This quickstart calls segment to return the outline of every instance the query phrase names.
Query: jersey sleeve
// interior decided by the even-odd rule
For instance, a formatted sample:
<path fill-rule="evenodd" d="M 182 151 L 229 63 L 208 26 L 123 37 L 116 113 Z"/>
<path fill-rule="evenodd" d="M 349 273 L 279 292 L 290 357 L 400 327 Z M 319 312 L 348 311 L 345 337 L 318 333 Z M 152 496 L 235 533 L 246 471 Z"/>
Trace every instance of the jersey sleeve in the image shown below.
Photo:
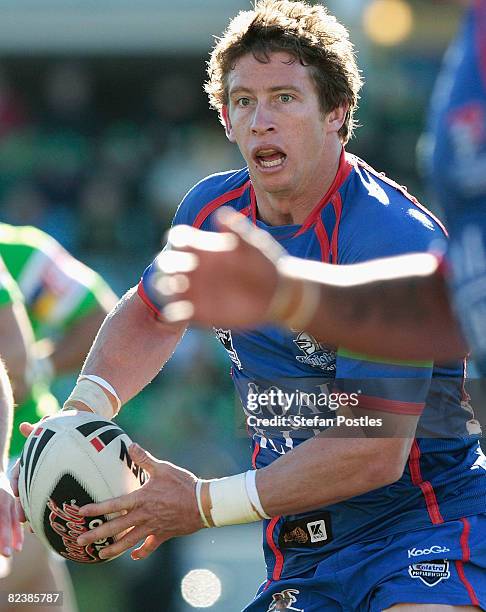
<path fill-rule="evenodd" d="M 46 326 L 54 330 L 63 331 L 94 309 L 98 304 L 103 303 L 111 291 L 107 283 L 94 271 L 76 259 L 53 238 L 35 227 L 15 227 L 11 226 L 3 230 L 1 247 L 9 269 L 14 271 L 30 317 L 35 328 Z"/>

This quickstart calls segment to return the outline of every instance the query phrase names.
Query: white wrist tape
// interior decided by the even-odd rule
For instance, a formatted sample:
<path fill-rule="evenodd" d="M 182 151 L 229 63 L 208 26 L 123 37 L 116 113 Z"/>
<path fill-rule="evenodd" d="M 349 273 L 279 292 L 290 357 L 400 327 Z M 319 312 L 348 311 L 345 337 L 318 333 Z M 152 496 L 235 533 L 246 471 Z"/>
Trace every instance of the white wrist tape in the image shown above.
<path fill-rule="evenodd" d="M 117 393 L 111 384 L 104 379 L 96 375 L 84 374 L 80 376 L 78 380 L 82 380 L 85 379 L 90 380 L 96 383 L 111 393 L 114 397 L 116 401 L 117 407 L 117 414 L 121 407 L 121 401 Z"/>
<path fill-rule="evenodd" d="M 88 379 L 84 378 L 77 382 L 73 390 L 63 406 L 63 410 L 76 409 L 76 405 L 72 402 L 80 402 L 87 406 L 91 411 L 107 419 L 111 419 L 117 414 L 114 410 L 110 400 L 100 385 Z"/>
<path fill-rule="evenodd" d="M 248 477 L 246 472 L 229 477 L 207 481 L 200 481 L 196 485 L 196 495 L 199 509 L 203 523 L 209 527 L 220 527 L 228 525 L 249 523 L 259 521 L 265 518 L 270 518 L 263 510 L 255 484 L 255 470 L 249 470 L 254 473 Z M 247 478 L 250 483 L 251 495 L 256 503 L 253 503 L 247 488 Z"/>

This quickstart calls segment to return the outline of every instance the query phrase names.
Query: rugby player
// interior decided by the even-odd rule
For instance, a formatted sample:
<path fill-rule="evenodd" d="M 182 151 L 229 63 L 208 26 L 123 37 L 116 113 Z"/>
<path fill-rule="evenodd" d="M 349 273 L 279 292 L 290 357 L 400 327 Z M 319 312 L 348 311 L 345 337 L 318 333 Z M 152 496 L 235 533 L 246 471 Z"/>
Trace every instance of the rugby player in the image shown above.
<path fill-rule="evenodd" d="M 220 227 L 234 236 L 219 242 L 219 251 L 206 239 L 203 244 L 195 231 L 185 231 L 176 238 L 177 248 L 197 254 L 197 269 L 193 272 L 183 268 L 185 276 L 183 285 L 166 282 L 165 297 L 176 301 L 166 311 L 171 320 L 189 318 L 202 324 L 243 327 L 269 321 L 286 324 L 285 316 L 292 318 L 292 304 L 276 309 L 270 305 L 288 300 L 298 304 L 306 283 L 308 291 L 320 293 L 314 312 L 307 312 L 306 330 L 331 344 L 342 344 L 353 350 L 403 359 L 459 359 L 471 346 L 477 365 L 486 372 L 486 316 L 484 312 L 486 300 L 486 62 L 486 3 L 473 1 L 470 5 L 456 39 L 446 55 L 443 68 L 432 98 L 428 134 L 431 162 L 431 184 L 446 215 L 450 234 L 450 246 L 444 260 L 437 253 L 414 255 L 336 270 L 325 264 L 306 264 L 282 257 L 268 257 L 276 251 L 263 248 L 269 240 L 230 214 Z M 163 263 L 169 274 L 182 274 L 175 256 L 166 255 Z M 235 306 L 236 297 L 245 303 L 245 309 Z"/>
<path fill-rule="evenodd" d="M 99 275 L 76 259 L 48 234 L 36 228 L 28 226 L 21 227 L 0 223 L 0 253 L 9 272 L 17 284 L 29 318 L 22 327 L 28 350 L 27 386 L 14 395 L 17 403 L 14 413 L 14 424 L 10 449 L 11 465 L 21 453 L 25 439 L 20 432 L 19 425 L 25 421 L 36 421 L 59 410 L 58 402 L 50 390 L 50 383 L 57 376 L 71 372 L 81 367 L 85 356 L 104 318 L 116 302 L 116 298 L 108 285 Z M 49 553 L 36 536 L 26 532 L 25 545 L 22 554 L 14 555 L 10 575 L 0 582 L 0 589 L 6 592 L 63 592 L 63 612 L 71 612 L 77 609 L 71 582 L 65 562 Z M 12 356 L 5 353 L 5 360 L 10 372 L 13 364 Z"/>
<path fill-rule="evenodd" d="M 134 528 L 103 552 L 110 557 L 144 540 L 132 553 L 132 559 L 144 558 L 166 539 L 203 528 L 263 520 L 264 548 L 268 574 L 247 612 L 266 612 L 284 604 L 307 612 L 347 610 L 439 611 L 485 609 L 486 585 L 484 580 L 486 467 L 463 395 L 461 363 L 436 368 L 427 362 L 386 362 L 318 343 L 303 328 L 286 331 L 267 325 L 243 333 L 229 329 L 215 330 L 231 358 L 233 378 L 245 410 L 251 393 L 260 399 L 262 417 L 290 409 L 289 404 L 268 407 L 271 391 L 282 387 L 321 395 L 328 384 L 348 398 L 357 395 L 357 404 L 342 403 L 342 407 L 385 422 L 384 434 L 395 430 L 400 436 L 345 437 L 329 429 L 271 430 L 262 425 L 252 427 L 253 470 L 223 479 L 203 481 L 182 468 L 157 460 L 135 444 L 130 450 L 133 460 L 148 470 L 151 479 L 137 492 L 79 510 L 87 516 L 123 511 L 127 513 L 78 537 L 82 545 Z M 323 7 L 297 2 L 265 0 L 233 19 L 211 55 L 207 88 L 212 105 L 218 110 L 230 141 L 237 143 L 248 165 L 242 170 L 215 174 L 197 184 L 182 201 L 173 224 L 215 230 L 214 212 L 224 204 L 246 216 L 293 256 L 336 264 L 355 264 L 376 258 L 424 251 L 444 234 L 439 222 L 401 187 L 343 149 L 352 133 L 361 80 L 347 32 Z M 85 409 L 110 417 L 153 378 L 176 347 L 186 323 L 168 324 L 161 313 L 159 266 L 157 260 L 148 267 L 137 289 L 130 290 L 103 324 L 76 385 L 64 407 Z M 422 431 L 441 424 L 444 415 L 453 417 L 455 438 L 414 438 L 420 416 Z M 294 313 L 294 322 L 303 321 L 319 296 L 309 293 Z M 316 405 L 303 402 L 294 407 L 299 414 L 316 415 Z M 172 283 L 184 285 L 186 280 L 175 275 Z M 350 426 L 352 434 L 367 433 Z"/>

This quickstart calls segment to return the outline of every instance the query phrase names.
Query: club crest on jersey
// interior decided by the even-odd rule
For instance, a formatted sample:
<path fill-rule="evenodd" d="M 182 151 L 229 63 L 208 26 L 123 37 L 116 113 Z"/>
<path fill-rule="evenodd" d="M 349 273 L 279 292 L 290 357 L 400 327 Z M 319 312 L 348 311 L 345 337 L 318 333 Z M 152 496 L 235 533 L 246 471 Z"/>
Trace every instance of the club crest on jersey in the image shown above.
<path fill-rule="evenodd" d="M 218 340 L 219 340 L 228 353 L 231 360 L 237 367 L 240 371 L 242 368 L 241 362 L 235 349 L 233 345 L 232 333 L 231 330 L 226 330 L 219 328 L 214 328 L 214 331 Z"/>
<path fill-rule="evenodd" d="M 268 612 L 280 612 L 289 610 L 293 610 L 295 612 L 304 612 L 304 608 L 296 608 L 291 604 L 297 603 L 297 598 L 295 597 L 299 594 L 299 590 L 295 589 L 286 589 L 281 592 L 273 594 L 272 597 L 272 601 L 267 611 Z"/>
<path fill-rule="evenodd" d="M 304 355 L 297 355 L 296 360 L 301 363 L 324 370 L 328 372 L 334 372 L 336 367 L 336 359 L 335 352 L 322 345 L 312 336 L 306 332 L 300 332 L 293 341 Z"/>
<path fill-rule="evenodd" d="M 409 575 L 414 579 L 418 578 L 426 585 L 430 587 L 434 587 L 442 581 L 450 578 L 449 564 L 449 560 L 434 560 L 436 561 L 424 562 L 410 565 L 408 569 Z"/>

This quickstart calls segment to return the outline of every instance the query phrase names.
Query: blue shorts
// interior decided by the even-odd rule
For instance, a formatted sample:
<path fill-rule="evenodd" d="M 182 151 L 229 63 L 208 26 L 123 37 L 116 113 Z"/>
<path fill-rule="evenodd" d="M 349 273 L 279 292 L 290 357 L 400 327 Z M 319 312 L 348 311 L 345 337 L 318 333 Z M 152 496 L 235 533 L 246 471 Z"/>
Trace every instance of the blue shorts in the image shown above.
<path fill-rule="evenodd" d="M 261 586 L 253 602 L 246 607 L 244 612 L 272 612 L 287 611 L 316 612 L 379 612 L 397 603 L 412 603 L 462 605 L 474 605 L 486 610 L 486 513 L 464 519 L 450 521 L 424 529 L 386 537 L 368 542 L 351 545 L 329 556 L 313 569 L 299 576 L 266 583 Z"/>

